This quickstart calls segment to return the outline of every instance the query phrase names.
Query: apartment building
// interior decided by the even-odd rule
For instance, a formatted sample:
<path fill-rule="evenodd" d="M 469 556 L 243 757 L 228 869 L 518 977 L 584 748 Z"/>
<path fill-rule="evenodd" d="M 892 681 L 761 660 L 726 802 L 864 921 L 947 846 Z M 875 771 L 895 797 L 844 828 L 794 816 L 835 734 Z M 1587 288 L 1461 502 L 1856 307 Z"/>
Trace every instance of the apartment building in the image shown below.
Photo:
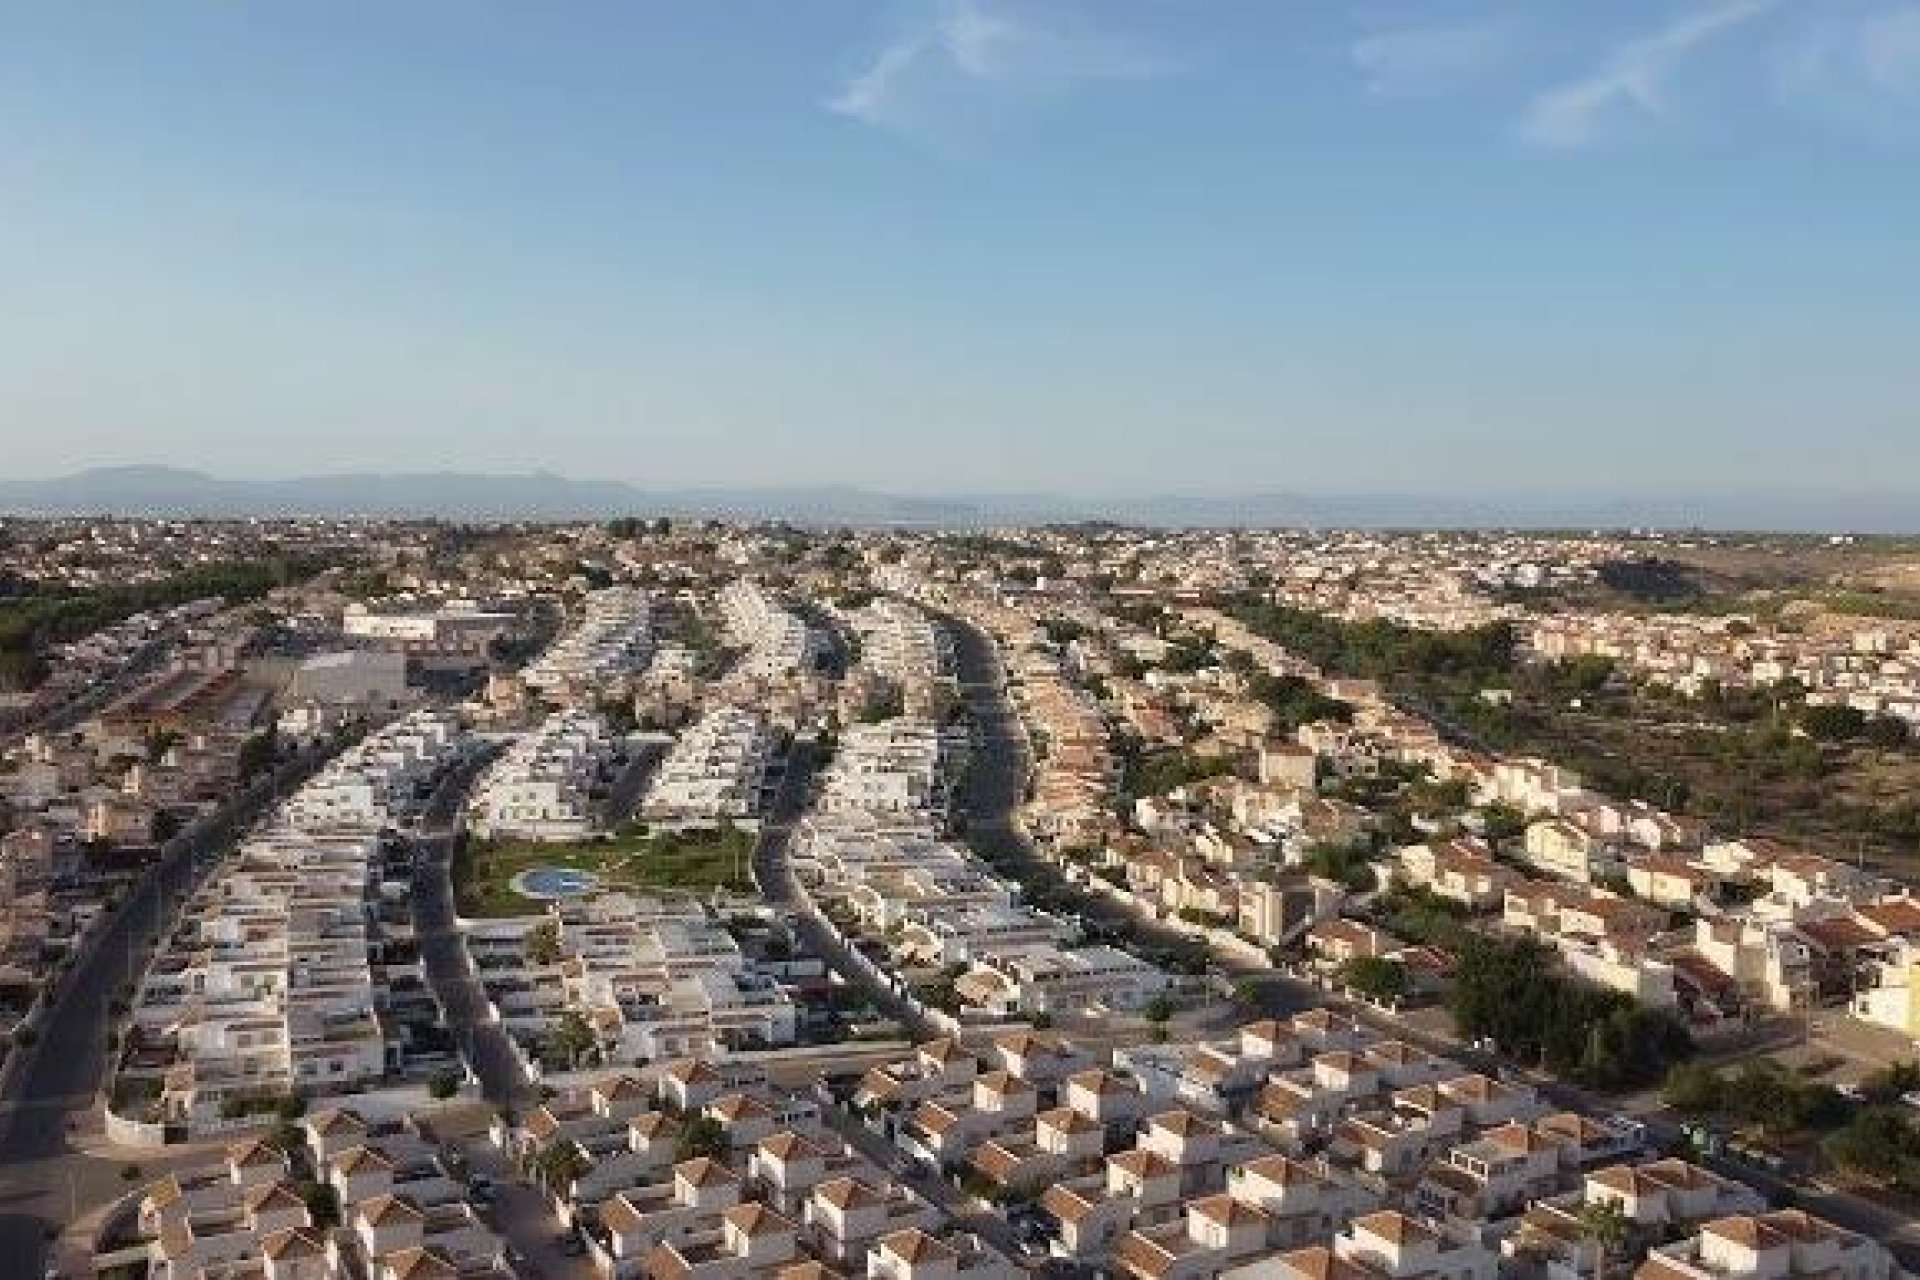
<path fill-rule="evenodd" d="M 778 756 L 778 740 L 766 716 L 757 711 L 724 705 L 708 710 L 682 732 L 653 774 L 640 809 L 646 821 L 679 827 L 713 826 L 723 822 L 743 823 L 757 820 L 764 808 L 770 773 Z"/>
<path fill-rule="evenodd" d="M 535 729 L 518 737 L 478 780 L 468 806 L 468 828 L 482 839 L 517 839 L 547 841 L 582 840 L 599 827 L 593 792 L 618 748 L 604 719 L 594 712 L 573 707 L 547 716 Z"/>
<path fill-rule="evenodd" d="M 654 645 L 650 600 L 644 592 L 628 587 L 609 587 L 589 593 L 582 605 L 576 622 L 518 674 L 524 687 L 550 702 L 565 704 L 590 704 L 606 694 L 610 686 L 629 681 L 646 666 Z"/>
<path fill-rule="evenodd" d="M 420 971 L 405 949 L 389 954 L 395 928 L 381 904 L 388 878 L 381 830 L 399 822 L 428 785 L 468 749 L 468 741 L 451 717 L 418 711 L 369 736 L 334 760 L 244 841 L 185 907 L 180 924 L 159 951 L 139 985 L 132 1015 L 143 1036 L 143 1052 L 122 1073 L 150 1077 L 158 1088 L 157 1113 L 169 1123 L 205 1128 L 263 1099 L 352 1092 L 401 1068 L 404 1046 L 388 1015 L 390 985 L 404 977 L 418 985 Z M 404 879 L 391 887 L 403 899 Z"/>

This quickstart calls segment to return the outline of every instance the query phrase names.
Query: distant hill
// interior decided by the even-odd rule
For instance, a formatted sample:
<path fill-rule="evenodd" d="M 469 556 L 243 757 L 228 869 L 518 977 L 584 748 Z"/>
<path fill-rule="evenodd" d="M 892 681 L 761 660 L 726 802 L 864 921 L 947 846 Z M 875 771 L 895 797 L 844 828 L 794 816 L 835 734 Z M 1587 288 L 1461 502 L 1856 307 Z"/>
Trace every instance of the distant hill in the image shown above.
<path fill-rule="evenodd" d="M 611 517 L 624 514 L 784 519 L 807 524 L 977 526 L 1101 520 L 1170 527 L 1573 528 L 1682 528 L 1879 533 L 1920 533 L 1920 497 L 1903 495 L 1753 494 L 1593 497 L 1547 494 L 1331 494 L 1252 493 L 1216 496 L 1151 495 L 1108 499 L 1074 499 L 1046 493 L 899 495 L 845 486 L 651 489 L 616 480 L 578 480 L 548 473 L 482 474 L 462 472 L 354 473 L 269 480 L 226 479 L 179 467 L 139 465 L 95 468 L 47 480 L 0 480 L 0 512 L 15 514 L 103 514 L 218 517 L 341 516 L 551 520 Z"/>

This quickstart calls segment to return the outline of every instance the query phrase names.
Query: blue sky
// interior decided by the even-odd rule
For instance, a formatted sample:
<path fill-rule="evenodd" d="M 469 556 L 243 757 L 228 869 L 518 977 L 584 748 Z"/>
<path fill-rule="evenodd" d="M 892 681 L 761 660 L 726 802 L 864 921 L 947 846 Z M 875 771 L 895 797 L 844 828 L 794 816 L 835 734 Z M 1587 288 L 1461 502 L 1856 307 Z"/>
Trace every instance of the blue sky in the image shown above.
<path fill-rule="evenodd" d="M 627 2 L 0 3 L 0 474 L 31 477 L 104 462 L 165 461 L 243 477 L 360 469 L 549 470 L 662 484 L 850 483 L 911 491 L 1145 492 L 1884 489 L 1909 485 L 1920 449 L 1920 0 L 634 0 Z"/>

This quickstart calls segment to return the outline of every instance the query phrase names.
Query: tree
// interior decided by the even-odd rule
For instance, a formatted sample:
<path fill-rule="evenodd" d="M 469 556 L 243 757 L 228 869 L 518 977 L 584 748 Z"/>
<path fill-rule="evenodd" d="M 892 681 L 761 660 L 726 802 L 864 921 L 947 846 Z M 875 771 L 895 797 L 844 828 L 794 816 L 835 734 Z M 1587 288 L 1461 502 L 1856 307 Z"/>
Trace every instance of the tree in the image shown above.
<path fill-rule="evenodd" d="M 1697 1115 L 1710 1113 L 1722 1109 L 1725 1093 L 1725 1082 L 1717 1071 L 1702 1063 L 1686 1062 L 1677 1064 L 1670 1069 L 1662 1093 L 1663 1101 L 1675 1110 L 1687 1114 Z"/>
<path fill-rule="evenodd" d="M 1906 720 L 1896 716 L 1882 714 L 1870 717 L 1865 724 L 1865 737 L 1871 745 L 1884 750 L 1897 750 L 1907 746 L 1911 738 L 1911 728 Z"/>
<path fill-rule="evenodd" d="M 676 1160 L 682 1161 L 699 1157 L 718 1158 L 725 1154 L 728 1144 L 724 1126 L 715 1118 L 703 1115 L 687 1123 L 681 1130 L 676 1140 Z"/>
<path fill-rule="evenodd" d="M 1821 741 L 1845 741 L 1861 737 L 1866 729 L 1866 714 L 1855 707 L 1843 705 L 1821 704 L 1802 707 L 1799 717 L 1799 725 L 1809 736 Z"/>
<path fill-rule="evenodd" d="M 1162 1028 L 1171 1019 L 1173 1012 L 1173 1002 L 1165 995 L 1155 995 L 1144 1008 L 1144 1018 L 1151 1024 Z"/>
<path fill-rule="evenodd" d="M 436 1073 L 429 1084 L 429 1093 L 432 1098 L 443 1101 L 455 1097 L 459 1092 L 461 1080 L 458 1073 L 450 1071 Z"/>
<path fill-rule="evenodd" d="M 271 726 L 245 739 L 240 748 L 235 762 L 242 781 L 248 781 L 260 773 L 272 767 L 277 751 L 277 733 Z"/>
<path fill-rule="evenodd" d="M 568 1011 L 551 1025 L 548 1041 L 549 1050 L 571 1068 L 577 1068 L 588 1055 L 597 1053 L 599 1049 L 598 1039 L 584 1017 L 576 1012 Z"/>
<path fill-rule="evenodd" d="M 179 832 L 183 824 L 179 815 L 169 809 L 157 809 L 152 815 L 149 822 L 149 838 L 155 845 L 164 845 Z"/>
<path fill-rule="evenodd" d="M 1501 803 L 1487 805 L 1481 812 L 1484 833 L 1488 841 L 1497 844 L 1510 839 L 1516 838 L 1524 833 L 1528 824 L 1526 815 L 1514 806 Z"/>
<path fill-rule="evenodd" d="M 1920 1090 L 1920 1065 L 1910 1061 L 1893 1063 L 1871 1074 L 1861 1082 L 1862 1092 L 1869 1102 L 1880 1104 L 1896 1102 L 1904 1093 Z"/>
<path fill-rule="evenodd" d="M 609 733 L 616 737 L 622 737 L 633 732 L 638 726 L 637 712 L 631 698 L 603 697 L 596 702 L 595 711 L 606 723 Z"/>
<path fill-rule="evenodd" d="M 1890 1107 L 1871 1107 L 1858 1113 L 1849 1123 L 1826 1139 L 1822 1146 L 1830 1159 L 1851 1172 L 1889 1182 L 1899 1181 L 1913 1183 L 1920 1168 L 1920 1136 L 1900 1111 Z"/>
<path fill-rule="evenodd" d="M 1578 1214 L 1578 1227 L 1581 1237 L 1596 1244 L 1595 1280 L 1600 1280 L 1605 1275 L 1609 1261 L 1623 1249 L 1631 1234 L 1632 1222 L 1616 1200 L 1601 1199 L 1584 1202 Z"/>
<path fill-rule="evenodd" d="M 526 936 L 524 943 L 524 952 L 528 961 L 533 964 L 546 965 L 557 963 L 560 958 L 559 925 L 557 920 L 549 918 L 534 927 Z"/>
<path fill-rule="evenodd" d="M 329 1183 L 310 1181 L 301 1183 L 299 1192 L 314 1227 L 324 1230 L 337 1226 L 340 1221 L 340 1207 L 337 1193 Z"/>
<path fill-rule="evenodd" d="M 1363 845 L 1322 842 L 1314 845 L 1306 852 L 1304 867 L 1311 875 L 1338 883 L 1353 893 L 1367 893 L 1378 886 L 1378 876 L 1370 858 L 1370 851 Z"/>
<path fill-rule="evenodd" d="M 1384 1003 L 1396 1002 L 1411 990 L 1410 978 L 1404 963 L 1383 957 L 1359 956 L 1348 961 L 1341 967 L 1340 976 L 1343 984 L 1366 999 Z"/>
<path fill-rule="evenodd" d="M 1614 659 L 1599 655 L 1580 655 L 1556 665 L 1553 672 L 1556 679 L 1577 695 L 1588 696 L 1599 692 L 1615 674 Z"/>
<path fill-rule="evenodd" d="M 592 1166 L 588 1156 L 572 1139 L 556 1138 L 536 1154 L 533 1161 L 534 1172 L 549 1190 L 564 1195 L 570 1195 L 574 1184 Z"/>
<path fill-rule="evenodd" d="M 1616 1089 L 1641 1085 L 1661 1078 L 1670 1064 L 1690 1056 L 1693 1043 L 1684 1026 L 1668 1012 L 1643 1007 L 1627 995 L 1587 984 L 1558 968 L 1550 952 L 1536 942 L 1466 934 L 1461 941 L 1451 1006 L 1457 1028 L 1467 1038 L 1492 1037 L 1503 1051 L 1599 1089 Z"/>

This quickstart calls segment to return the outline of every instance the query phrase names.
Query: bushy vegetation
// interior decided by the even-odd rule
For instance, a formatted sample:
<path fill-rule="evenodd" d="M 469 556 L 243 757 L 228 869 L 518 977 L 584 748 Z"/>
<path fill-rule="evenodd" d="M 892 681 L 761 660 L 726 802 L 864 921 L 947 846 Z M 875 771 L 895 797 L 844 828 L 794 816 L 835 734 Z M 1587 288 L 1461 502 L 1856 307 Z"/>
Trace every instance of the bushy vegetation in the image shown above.
<path fill-rule="evenodd" d="M 1256 670 L 1248 678 L 1249 694 L 1273 714 L 1277 731 L 1291 733 L 1302 725 L 1324 720 L 1350 722 L 1354 713 L 1350 704 L 1323 694 L 1309 681 L 1298 675 L 1277 675 Z"/>
<path fill-rule="evenodd" d="M 1600 583 L 1611 590 L 1643 602 L 1669 604 L 1694 599 L 1702 594 L 1702 588 L 1687 567 L 1672 560 L 1650 557 L 1602 561 L 1596 569 Z"/>
<path fill-rule="evenodd" d="M 1905 1107 L 1881 1105 L 1865 1108 L 1822 1142 L 1823 1151 L 1833 1163 L 1858 1176 L 1874 1179 L 1910 1193 L 1920 1191 L 1920 1133 Z"/>
<path fill-rule="evenodd" d="M 1349 989 L 1367 999 L 1389 1002 L 1400 1000 L 1411 991 L 1411 979 L 1405 965 L 1398 961 L 1382 957 L 1362 956 L 1347 961 L 1341 968 L 1340 980 Z"/>
<path fill-rule="evenodd" d="M 1304 860 L 1305 869 L 1312 875 L 1341 884 L 1352 892 L 1364 893 L 1377 887 L 1377 874 L 1371 859 L 1371 851 L 1366 845 L 1322 843 L 1309 848 Z"/>
<path fill-rule="evenodd" d="M 1590 985 L 1563 971 L 1545 947 L 1530 940 L 1506 940 L 1468 934 L 1460 945 L 1451 1008 L 1459 1032 L 1469 1039 L 1491 1038 L 1505 1054 L 1598 1089 L 1621 1089 L 1642 1086 L 1663 1079 L 1671 1065 L 1690 1056 L 1694 1047 L 1686 1028 L 1669 1013 L 1643 1007 L 1627 995 Z"/>
<path fill-rule="evenodd" d="M 0 602 L 0 686 L 29 687 L 44 676 L 45 669 L 39 655 L 47 647 L 79 638 L 140 612 L 167 608 L 197 599 L 219 597 L 231 604 L 259 598 L 278 587 L 295 582 L 327 568 L 327 561 L 308 555 L 269 555 L 259 559 L 197 566 L 151 582 L 113 585 L 82 593 L 28 595 Z"/>
<path fill-rule="evenodd" d="M 1124 775 L 1121 790 L 1126 797 L 1163 796 L 1180 787 L 1233 772 L 1233 761 L 1225 755 L 1201 755 L 1181 748 L 1147 753 L 1135 752 L 1123 760 Z"/>
<path fill-rule="evenodd" d="M 1446 677 L 1465 682 L 1489 683 L 1503 679 L 1512 665 L 1515 640 L 1511 626 L 1501 623 L 1460 631 L 1436 631 L 1404 626 L 1380 618 L 1353 623 L 1314 612 L 1257 600 L 1244 599 L 1230 603 L 1228 612 L 1253 630 L 1333 675 L 1388 680 L 1404 677 Z"/>
<path fill-rule="evenodd" d="M 1679 1063 L 1670 1070 L 1662 1092 L 1664 1101 L 1675 1110 L 1690 1115 L 1724 1114 L 1758 1126 L 1774 1137 L 1782 1137 L 1801 1132 L 1830 1130 L 1847 1121 L 1851 1109 L 1845 1098 L 1829 1085 L 1801 1077 L 1770 1060 L 1755 1060 L 1733 1071 L 1723 1071 L 1698 1063 Z"/>

